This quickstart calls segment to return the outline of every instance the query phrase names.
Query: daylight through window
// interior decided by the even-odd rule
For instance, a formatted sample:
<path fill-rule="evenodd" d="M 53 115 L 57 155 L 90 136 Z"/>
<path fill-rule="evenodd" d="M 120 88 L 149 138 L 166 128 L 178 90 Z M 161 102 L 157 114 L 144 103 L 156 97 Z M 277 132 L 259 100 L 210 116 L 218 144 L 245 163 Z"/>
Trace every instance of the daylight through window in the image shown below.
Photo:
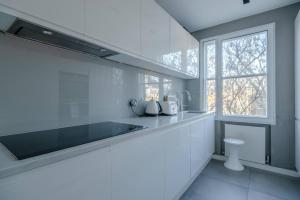
<path fill-rule="evenodd" d="M 202 41 L 203 53 L 203 60 L 205 87 L 205 106 L 207 111 L 216 111 L 217 115 L 220 119 L 234 118 L 238 121 L 244 121 L 250 118 L 255 118 L 254 122 L 274 122 L 275 114 L 275 93 L 274 89 L 275 81 L 274 73 L 275 69 L 274 56 L 274 42 L 273 38 L 274 24 L 263 26 L 209 39 Z"/>

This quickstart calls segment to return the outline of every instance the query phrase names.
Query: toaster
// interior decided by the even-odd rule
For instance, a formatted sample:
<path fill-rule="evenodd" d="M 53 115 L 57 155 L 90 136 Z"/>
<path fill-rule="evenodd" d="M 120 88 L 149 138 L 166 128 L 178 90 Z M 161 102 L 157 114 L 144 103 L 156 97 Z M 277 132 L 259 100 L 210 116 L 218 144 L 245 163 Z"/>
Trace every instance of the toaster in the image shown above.
<path fill-rule="evenodd" d="M 174 115 L 178 114 L 178 106 L 177 102 L 173 101 L 164 101 L 162 104 L 162 113 L 166 115 Z"/>

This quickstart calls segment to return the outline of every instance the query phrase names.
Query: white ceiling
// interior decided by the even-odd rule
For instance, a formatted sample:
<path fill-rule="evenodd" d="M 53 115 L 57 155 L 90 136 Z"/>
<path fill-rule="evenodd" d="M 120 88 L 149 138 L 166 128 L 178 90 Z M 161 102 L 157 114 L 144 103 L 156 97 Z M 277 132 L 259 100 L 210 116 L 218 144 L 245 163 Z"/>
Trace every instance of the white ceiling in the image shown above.
<path fill-rule="evenodd" d="M 300 1 L 300 0 L 250 0 L 250 4 L 243 5 L 242 0 L 157 0 L 158 3 L 169 13 L 180 22 L 180 24 L 186 28 L 191 32 L 210 27 L 235 20 L 241 18 L 264 12 L 270 10 L 292 4 Z"/>

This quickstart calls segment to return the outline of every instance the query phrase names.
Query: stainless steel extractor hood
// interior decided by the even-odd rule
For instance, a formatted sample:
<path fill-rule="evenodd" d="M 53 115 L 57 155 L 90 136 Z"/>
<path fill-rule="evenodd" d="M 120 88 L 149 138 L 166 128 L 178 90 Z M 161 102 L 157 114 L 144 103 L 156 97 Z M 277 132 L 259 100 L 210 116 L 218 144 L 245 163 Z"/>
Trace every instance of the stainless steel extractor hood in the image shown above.
<path fill-rule="evenodd" d="M 117 55 L 118 53 L 94 44 L 81 40 L 76 38 L 38 25 L 4 14 L 0 12 L 0 31 L 19 37 L 27 39 L 32 40 L 46 44 L 70 50 L 72 50 L 89 54 L 102 58 L 105 58 L 111 56 Z"/>

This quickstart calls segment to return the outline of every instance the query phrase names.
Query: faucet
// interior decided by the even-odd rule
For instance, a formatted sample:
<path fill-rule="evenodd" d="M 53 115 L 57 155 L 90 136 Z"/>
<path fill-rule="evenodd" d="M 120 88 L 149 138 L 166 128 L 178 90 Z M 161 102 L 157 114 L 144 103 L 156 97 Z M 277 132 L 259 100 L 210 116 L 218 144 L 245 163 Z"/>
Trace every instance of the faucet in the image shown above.
<path fill-rule="evenodd" d="M 186 106 L 187 107 L 188 107 L 192 100 L 192 98 L 191 94 L 188 90 L 184 89 L 181 93 L 180 98 L 180 102 L 179 111 L 184 111 Z M 186 94 L 187 103 L 189 104 L 185 104 L 184 106 L 183 101 Z"/>

